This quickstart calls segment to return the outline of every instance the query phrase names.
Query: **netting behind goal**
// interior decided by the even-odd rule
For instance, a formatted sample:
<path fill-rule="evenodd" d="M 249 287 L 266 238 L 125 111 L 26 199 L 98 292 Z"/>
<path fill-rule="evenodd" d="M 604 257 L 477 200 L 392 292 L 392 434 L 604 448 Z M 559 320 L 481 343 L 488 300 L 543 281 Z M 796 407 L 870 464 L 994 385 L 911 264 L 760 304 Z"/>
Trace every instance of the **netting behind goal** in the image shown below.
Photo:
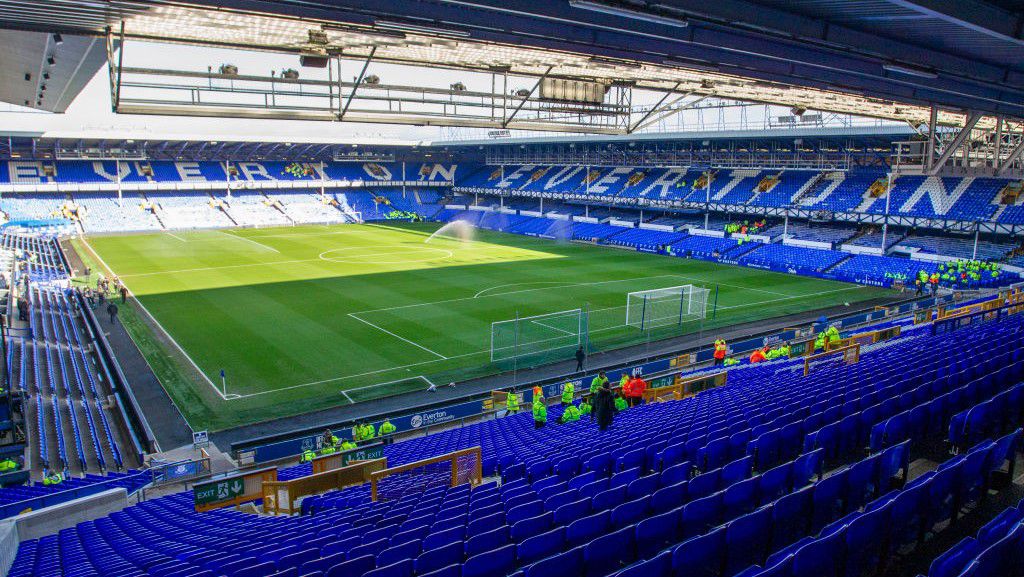
<path fill-rule="evenodd" d="M 679 325 L 689 321 L 705 318 L 706 314 L 709 289 L 690 285 L 679 286 L 627 293 L 626 325 L 646 330 L 673 325 Z"/>
<path fill-rule="evenodd" d="M 587 332 L 587 314 L 581 309 L 571 310 L 495 322 L 491 325 L 491 361 L 495 362 L 526 357 L 565 355 L 585 344 Z"/>
<path fill-rule="evenodd" d="M 372 499 L 376 501 L 387 501 L 396 500 L 408 494 L 418 494 L 435 487 L 452 487 L 467 483 L 475 485 L 482 481 L 482 459 L 480 447 L 475 447 L 424 460 L 374 472 L 370 475 Z"/>

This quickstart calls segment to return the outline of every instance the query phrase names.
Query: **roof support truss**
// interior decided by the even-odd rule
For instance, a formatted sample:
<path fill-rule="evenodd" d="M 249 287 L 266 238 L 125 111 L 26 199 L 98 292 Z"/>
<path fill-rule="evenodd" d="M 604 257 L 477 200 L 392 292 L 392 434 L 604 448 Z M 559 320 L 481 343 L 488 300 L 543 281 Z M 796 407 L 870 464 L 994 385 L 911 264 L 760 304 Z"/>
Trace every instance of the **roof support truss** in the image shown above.
<path fill-rule="evenodd" d="M 955 152 L 962 147 L 969 137 L 972 131 L 982 116 L 981 112 L 971 111 L 968 116 L 965 126 L 958 132 L 954 138 L 938 157 L 933 160 L 930 155 L 926 160 L 928 165 L 926 172 L 930 175 L 934 175 L 938 173 Z M 933 148 L 929 145 L 929 152 Z"/>

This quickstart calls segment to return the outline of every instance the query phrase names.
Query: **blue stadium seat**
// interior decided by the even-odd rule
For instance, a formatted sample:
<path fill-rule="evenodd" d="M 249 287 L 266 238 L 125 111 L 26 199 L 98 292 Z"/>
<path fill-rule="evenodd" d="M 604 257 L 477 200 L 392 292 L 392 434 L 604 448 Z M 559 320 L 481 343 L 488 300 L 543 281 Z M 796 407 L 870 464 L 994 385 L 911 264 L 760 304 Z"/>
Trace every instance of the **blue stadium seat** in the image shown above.
<path fill-rule="evenodd" d="M 725 571 L 725 575 L 733 575 L 751 566 L 760 564 L 766 557 L 772 532 L 773 520 L 773 509 L 770 504 L 753 512 L 739 517 L 729 523 L 726 527 L 727 562 Z"/>
<path fill-rule="evenodd" d="M 635 558 L 635 527 L 625 527 L 595 539 L 584 547 L 584 573 L 589 577 L 595 577 L 607 575 L 628 564 Z"/>
<path fill-rule="evenodd" d="M 674 575 L 686 575 L 690 577 L 719 577 L 725 565 L 727 550 L 725 528 L 720 528 L 713 531 L 686 540 L 672 551 L 672 566 Z"/>

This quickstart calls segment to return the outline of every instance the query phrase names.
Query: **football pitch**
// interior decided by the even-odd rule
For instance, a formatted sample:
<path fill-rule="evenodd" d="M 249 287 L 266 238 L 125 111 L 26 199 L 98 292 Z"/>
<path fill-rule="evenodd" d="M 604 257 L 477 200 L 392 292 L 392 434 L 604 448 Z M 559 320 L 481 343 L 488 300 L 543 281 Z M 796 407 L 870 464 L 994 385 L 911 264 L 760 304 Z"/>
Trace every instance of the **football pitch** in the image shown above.
<path fill-rule="evenodd" d="M 681 334 L 885 296 L 889 291 L 850 284 L 610 248 L 477 230 L 471 240 L 429 236 L 441 225 L 426 223 L 318 226 L 97 236 L 77 245 L 84 260 L 108 267 L 124 281 L 143 307 L 130 331 L 171 396 L 193 428 L 216 430 L 414 390 L 511 368 L 509 363 L 491 363 L 491 323 L 575 309 L 586 310 L 591 350 L 603 350 Z M 646 333 L 625 325 L 627 293 L 689 284 L 710 289 L 708 318 Z M 134 318 L 121 316 L 127 328 Z M 151 334 L 140 334 L 142 324 Z M 561 358 L 572 358 L 571 348 Z"/>

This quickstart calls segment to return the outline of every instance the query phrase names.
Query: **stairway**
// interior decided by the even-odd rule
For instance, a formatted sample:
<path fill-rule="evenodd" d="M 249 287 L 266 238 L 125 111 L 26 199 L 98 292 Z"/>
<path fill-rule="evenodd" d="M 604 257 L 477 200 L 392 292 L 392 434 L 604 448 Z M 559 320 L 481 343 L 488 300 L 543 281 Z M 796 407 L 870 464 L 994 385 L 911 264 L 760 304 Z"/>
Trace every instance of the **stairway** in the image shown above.
<path fill-rule="evenodd" d="M 793 204 L 807 206 L 813 205 L 828 197 L 846 178 L 841 173 L 823 173 L 820 179 L 816 180 L 805 189 L 803 193 L 799 193 L 794 196 Z"/>
<path fill-rule="evenodd" d="M 265 192 L 261 192 L 262 196 L 266 199 L 272 203 L 269 206 L 284 216 L 293 227 L 296 223 L 288 213 L 284 210 L 283 205 L 279 200 L 269 197 Z"/>
<path fill-rule="evenodd" d="M 728 195 L 730 191 L 736 187 L 740 182 L 747 178 L 751 178 L 760 174 L 760 170 L 733 170 L 729 176 L 730 180 L 717 192 L 711 196 L 711 201 L 718 201 Z"/>
<path fill-rule="evenodd" d="M 228 210 L 229 206 L 230 206 L 227 200 L 221 200 L 217 206 L 217 210 L 221 211 L 228 219 L 234 226 L 239 226 L 238 222 L 235 220 Z M 213 193 L 208 193 L 211 200 L 216 201 L 218 200 L 211 194 Z"/>
<path fill-rule="evenodd" d="M 853 258 L 856 255 L 849 254 L 834 264 L 821 271 L 822 273 L 826 273 L 831 271 L 839 266 L 845 262 Z"/>
<path fill-rule="evenodd" d="M 996 211 L 990 218 L 990 222 L 998 222 L 1002 214 L 1010 205 L 1006 205 L 1000 204 Z"/>
<path fill-rule="evenodd" d="M 764 246 L 764 243 L 754 242 L 745 242 L 744 244 L 729 248 L 724 252 L 722 256 L 731 260 L 736 260 Z"/>
<path fill-rule="evenodd" d="M 160 226 L 164 230 L 168 230 L 168 228 L 160 217 L 159 212 L 160 212 L 160 208 L 159 204 L 151 201 L 150 200 L 143 191 L 139 191 L 138 193 L 141 199 L 152 207 L 150 211 Z"/>

